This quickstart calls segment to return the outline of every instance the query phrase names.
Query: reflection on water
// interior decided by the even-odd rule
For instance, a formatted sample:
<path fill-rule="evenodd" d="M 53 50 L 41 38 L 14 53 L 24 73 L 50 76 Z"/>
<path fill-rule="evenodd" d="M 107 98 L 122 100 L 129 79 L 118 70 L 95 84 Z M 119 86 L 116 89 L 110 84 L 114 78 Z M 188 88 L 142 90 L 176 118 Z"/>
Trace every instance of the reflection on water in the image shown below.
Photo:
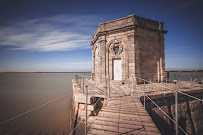
<path fill-rule="evenodd" d="M 74 73 L 0 73 L 0 109 L 1 107 L 0 116 L 0 123 L 10 118 L 20 114 L 31 109 L 71 92 L 72 84 L 72 80 L 74 77 Z M 3 125 L 0 125 L 0 134 L 61 134 L 69 134 L 69 111 L 70 103 L 69 105 L 70 95 L 58 101 L 40 109 L 30 113 L 24 116 L 9 122 Z M 90 75 L 90 73 L 79 73 L 85 75 Z"/>

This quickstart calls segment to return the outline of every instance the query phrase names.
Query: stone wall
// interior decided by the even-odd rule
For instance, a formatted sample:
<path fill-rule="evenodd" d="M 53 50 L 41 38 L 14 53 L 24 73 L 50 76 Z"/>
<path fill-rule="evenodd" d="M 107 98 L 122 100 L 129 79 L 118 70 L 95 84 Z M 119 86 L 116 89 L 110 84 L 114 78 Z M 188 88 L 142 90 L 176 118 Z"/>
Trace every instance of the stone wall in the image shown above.
<path fill-rule="evenodd" d="M 164 43 L 163 44 L 164 39 L 164 35 L 163 33 L 161 34 L 153 31 L 140 29 L 141 28 L 137 28 L 136 31 L 136 36 L 135 40 L 137 40 L 139 47 L 138 52 L 139 50 L 139 55 L 138 57 L 140 62 L 139 63 L 140 74 L 141 78 L 148 80 L 151 78 L 153 81 L 163 81 L 165 74 L 164 76 L 165 69 Z"/>
<path fill-rule="evenodd" d="M 190 135 L 201 135 L 203 131 L 203 103 L 200 101 L 181 95 L 178 96 L 179 99 L 178 104 L 179 126 L 180 126 Z M 150 101 L 146 99 L 146 109 L 158 128 L 160 132 L 164 135 L 175 135 L 175 126 L 173 122 L 167 117 Z M 171 92 L 170 94 L 162 95 L 150 96 L 153 100 L 154 101 L 175 121 L 175 98 L 174 96 Z M 196 91 L 191 91 L 187 93 L 201 99 L 203 99 L 203 90 L 200 90 Z M 180 135 L 184 133 L 179 130 Z M 143 96 L 141 99 L 142 103 L 143 101 Z"/>

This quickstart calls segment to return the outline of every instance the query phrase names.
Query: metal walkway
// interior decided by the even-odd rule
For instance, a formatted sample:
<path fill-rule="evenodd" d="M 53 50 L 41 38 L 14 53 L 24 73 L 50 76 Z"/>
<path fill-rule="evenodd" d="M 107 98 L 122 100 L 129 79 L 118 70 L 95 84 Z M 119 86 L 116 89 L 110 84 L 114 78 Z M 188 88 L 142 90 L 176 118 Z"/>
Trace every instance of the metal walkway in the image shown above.
<path fill-rule="evenodd" d="M 122 96 L 124 97 L 119 97 L 109 98 L 106 106 L 103 106 L 95 120 L 92 124 L 92 125 L 88 133 L 90 135 L 119 135 L 129 134 L 144 135 L 160 135 L 160 133 L 149 115 L 138 98 L 137 96 Z"/>

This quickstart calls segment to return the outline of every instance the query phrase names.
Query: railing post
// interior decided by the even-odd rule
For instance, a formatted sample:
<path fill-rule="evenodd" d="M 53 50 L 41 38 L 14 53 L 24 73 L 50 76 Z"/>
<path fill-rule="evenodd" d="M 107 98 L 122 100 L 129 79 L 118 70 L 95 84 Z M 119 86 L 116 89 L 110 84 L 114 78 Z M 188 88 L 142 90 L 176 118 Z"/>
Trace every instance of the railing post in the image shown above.
<path fill-rule="evenodd" d="M 75 80 L 78 85 L 77 75 L 75 72 Z"/>
<path fill-rule="evenodd" d="M 174 80 L 178 80 L 176 78 L 176 74 L 174 72 Z"/>
<path fill-rule="evenodd" d="M 85 135 L 87 135 L 87 109 L 88 97 L 88 91 L 87 87 L 89 86 L 86 86 L 86 118 L 85 131 Z"/>
<path fill-rule="evenodd" d="M 179 73 L 179 89 L 181 89 L 181 78 Z"/>
<path fill-rule="evenodd" d="M 165 86 L 164 96 L 165 98 L 165 92 L 167 89 L 167 73 L 166 75 L 166 79 Z"/>
<path fill-rule="evenodd" d="M 133 85 L 133 83 L 134 79 L 132 75 L 132 91 L 131 95 L 133 95 L 133 90 L 134 92 L 133 88 L 134 83 Z"/>
<path fill-rule="evenodd" d="M 135 75 L 135 89 L 136 89 L 138 94 L 138 98 L 140 98 L 139 89 L 138 91 L 137 84 L 137 79 Z"/>
<path fill-rule="evenodd" d="M 192 77 L 192 73 L 191 75 L 191 89 L 193 84 Z"/>
<path fill-rule="evenodd" d="M 150 78 L 150 92 L 152 90 L 152 86 L 151 77 Z"/>
<path fill-rule="evenodd" d="M 145 79 L 144 81 L 144 109 L 145 107 Z"/>
<path fill-rule="evenodd" d="M 83 95 L 84 93 L 84 88 L 85 86 L 84 81 L 84 77 L 82 77 L 83 81 Z"/>
<path fill-rule="evenodd" d="M 154 89 L 154 85 L 152 81 L 151 82 L 151 89 L 153 90 Z"/>
<path fill-rule="evenodd" d="M 176 135 L 178 135 L 178 126 L 179 128 L 178 123 L 178 90 L 176 90 L 175 95 L 175 112 L 176 126 Z"/>

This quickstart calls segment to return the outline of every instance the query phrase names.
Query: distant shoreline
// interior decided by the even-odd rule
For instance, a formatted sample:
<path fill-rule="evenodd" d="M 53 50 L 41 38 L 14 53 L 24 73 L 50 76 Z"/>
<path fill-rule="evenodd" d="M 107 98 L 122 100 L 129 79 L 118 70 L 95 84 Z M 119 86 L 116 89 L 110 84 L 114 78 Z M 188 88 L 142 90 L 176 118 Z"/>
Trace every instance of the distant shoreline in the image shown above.
<path fill-rule="evenodd" d="M 86 72 L 0 72 L 1 73 L 93 73 L 90 71 Z M 183 71 L 179 70 L 169 70 L 164 72 L 203 72 L 203 70 L 184 70 L 186 71 L 182 70 Z"/>
<path fill-rule="evenodd" d="M 90 72 L 0 72 L 1 73 L 92 73 Z"/>
<path fill-rule="evenodd" d="M 203 70 L 184 70 L 186 71 L 182 70 L 178 70 L 180 71 L 174 70 L 170 70 L 165 72 L 203 72 Z"/>

